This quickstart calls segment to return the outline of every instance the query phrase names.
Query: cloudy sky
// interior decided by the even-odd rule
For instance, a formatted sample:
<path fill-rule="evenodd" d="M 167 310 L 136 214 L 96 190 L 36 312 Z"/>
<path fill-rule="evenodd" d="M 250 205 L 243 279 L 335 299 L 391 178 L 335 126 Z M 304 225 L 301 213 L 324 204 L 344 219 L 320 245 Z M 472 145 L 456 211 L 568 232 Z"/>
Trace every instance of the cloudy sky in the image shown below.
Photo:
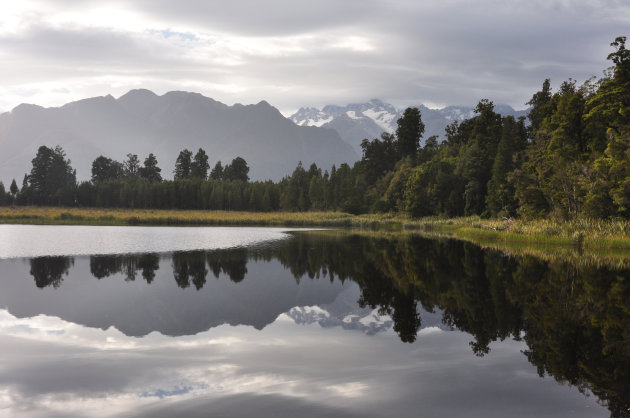
<path fill-rule="evenodd" d="M 110 94 L 117 97 L 134 88 L 148 88 L 159 94 L 172 90 L 196 91 L 228 104 L 267 100 L 287 115 L 301 107 L 351 103 L 378 97 L 400 107 L 420 103 L 433 107 L 448 105 L 473 105 L 482 97 L 521 108 L 548 76 L 554 86 L 571 77 L 581 82 L 593 75 L 600 77 L 609 63 L 606 59 L 615 36 L 630 35 L 630 7 L 626 0 L 373 0 L 350 1 L 236 0 L 224 2 L 200 0 L 146 0 L 126 1 L 22 0 L 0 2 L 0 111 L 6 111 L 23 102 L 54 106 L 81 98 Z"/>

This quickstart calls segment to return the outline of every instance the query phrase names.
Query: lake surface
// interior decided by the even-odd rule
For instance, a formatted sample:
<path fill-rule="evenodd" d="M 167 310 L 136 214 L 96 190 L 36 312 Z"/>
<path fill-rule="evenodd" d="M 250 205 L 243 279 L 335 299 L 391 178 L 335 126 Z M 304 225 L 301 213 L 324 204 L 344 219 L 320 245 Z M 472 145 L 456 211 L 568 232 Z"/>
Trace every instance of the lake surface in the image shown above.
<path fill-rule="evenodd" d="M 172 416 L 300 416 L 381 417 L 385 416 L 562 417 L 628 416 L 630 395 L 630 271 L 618 266 L 548 261 L 529 256 L 515 256 L 453 240 L 431 240 L 416 235 L 368 236 L 339 231 L 298 231 L 276 228 L 191 228 L 24 226 L 0 225 L 0 414 L 13 417 Z"/>

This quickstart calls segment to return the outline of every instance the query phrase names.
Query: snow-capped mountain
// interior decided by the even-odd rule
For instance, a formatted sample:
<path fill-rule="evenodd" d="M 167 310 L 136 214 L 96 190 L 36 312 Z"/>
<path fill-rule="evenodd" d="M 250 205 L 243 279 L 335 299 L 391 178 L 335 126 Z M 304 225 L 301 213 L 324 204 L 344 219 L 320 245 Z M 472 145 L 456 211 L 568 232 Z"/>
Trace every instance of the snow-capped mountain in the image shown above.
<path fill-rule="evenodd" d="M 298 324 L 308 324 L 317 323 L 324 328 L 341 326 L 343 329 L 352 330 L 359 330 L 368 335 L 372 335 L 390 329 L 393 325 L 393 321 L 389 315 L 380 315 L 377 309 L 362 309 L 356 313 L 350 313 L 341 317 L 335 316 L 318 306 L 293 307 L 286 315 L 293 319 Z"/>
<path fill-rule="evenodd" d="M 367 307 L 360 307 L 356 302 L 360 296 L 360 290 L 358 286 L 352 286 L 342 291 L 332 303 L 307 306 L 296 306 L 284 314 L 298 324 L 318 324 L 323 328 L 340 327 L 345 330 L 353 330 L 362 332 L 368 335 L 373 335 L 393 328 L 394 322 L 389 314 L 381 315 L 378 309 Z M 428 328 L 436 328 L 446 331 L 451 329 L 442 322 L 442 311 L 426 312 L 418 302 L 416 308 L 421 318 L 421 329 Z"/>
<path fill-rule="evenodd" d="M 383 132 L 394 133 L 397 127 L 397 120 L 403 115 L 404 109 L 399 109 L 378 99 L 373 99 L 368 102 L 352 104 L 344 106 L 328 105 L 320 109 L 312 107 L 303 107 L 288 118 L 300 126 L 311 126 L 331 128 L 337 131 L 342 139 L 353 147 L 358 154 L 362 155 L 361 142 L 364 138 L 372 139 L 380 137 Z M 474 107 L 456 106 L 450 106 L 439 109 L 432 109 L 420 104 L 416 107 L 420 109 L 425 128 L 423 138 L 428 138 L 434 135 L 443 140 L 445 127 L 454 121 L 461 121 L 475 116 Z M 503 115 L 526 116 L 528 111 L 517 111 L 507 105 L 496 105 L 494 110 Z"/>
<path fill-rule="evenodd" d="M 321 110 L 311 107 L 304 107 L 299 109 L 296 113 L 291 116 L 291 120 L 293 120 L 297 125 L 302 126 L 313 126 L 320 127 L 325 124 L 333 120 L 333 116 L 329 115 L 325 112 Z"/>

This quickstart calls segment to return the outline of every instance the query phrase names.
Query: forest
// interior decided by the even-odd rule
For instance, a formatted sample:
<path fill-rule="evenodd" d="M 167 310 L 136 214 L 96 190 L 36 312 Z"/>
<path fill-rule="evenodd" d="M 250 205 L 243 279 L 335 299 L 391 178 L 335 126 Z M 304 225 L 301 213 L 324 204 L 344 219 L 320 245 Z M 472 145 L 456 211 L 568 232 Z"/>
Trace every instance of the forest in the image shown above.
<path fill-rule="evenodd" d="M 399 121 L 395 134 L 383 133 L 380 138 L 363 139 L 362 158 L 352 166 L 345 164 L 323 171 L 313 163 L 307 168 L 299 163 L 295 170 L 280 181 L 249 181 L 247 161 L 239 157 L 224 166 L 220 161 L 210 170 L 207 152 L 200 148 L 195 154 L 187 149 L 181 150 L 173 171 L 173 180 L 164 180 L 156 156 L 150 154 L 141 163 L 137 155 L 129 154 L 123 163 L 101 155 L 93 161 L 91 181 L 78 182 L 70 161 L 62 148 L 40 147 L 20 188 L 14 178 L 8 189 L 0 182 L 0 205 L 38 205 L 127 208 L 271 211 L 340 211 L 352 213 L 400 212 L 416 217 L 433 216 L 465 216 L 575 219 L 580 218 L 630 218 L 630 51 L 625 48 L 626 37 L 618 37 L 611 44 L 614 50 L 607 57 L 613 64 L 600 79 L 592 78 L 580 85 L 573 80 L 564 81 L 556 91 L 552 91 L 550 79 L 546 79 L 526 104 L 530 106 L 528 118 L 503 117 L 494 111 L 494 103 L 484 98 L 477 104 L 474 117 L 448 126 L 442 142 L 435 137 L 423 138 L 424 125 L 418 108 L 407 108 Z"/>

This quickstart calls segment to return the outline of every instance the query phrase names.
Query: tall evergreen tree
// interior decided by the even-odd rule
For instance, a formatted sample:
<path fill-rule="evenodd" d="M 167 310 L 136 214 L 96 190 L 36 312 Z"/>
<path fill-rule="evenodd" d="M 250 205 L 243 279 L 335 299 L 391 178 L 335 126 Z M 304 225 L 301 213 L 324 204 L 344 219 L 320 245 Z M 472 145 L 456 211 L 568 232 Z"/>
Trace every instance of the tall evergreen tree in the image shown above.
<path fill-rule="evenodd" d="M 11 192 L 13 203 L 19 190 L 16 181 L 14 177 L 10 186 L 10 194 Z"/>
<path fill-rule="evenodd" d="M 36 157 L 32 161 L 32 168 L 28 180 L 28 184 L 35 204 L 73 204 L 76 185 L 76 172 L 72 169 L 70 160 L 66 159 L 66 155 L 62 148 L 58 146 L 53 149 L 42 145 L 38 150 Z"/>
<path fill-rule="evenodd" d="M 232 160 L 231 164 L 225 167 L 224 172 L 224 179 L 229 180 L 247 182 L 249 181 L 249 175 L 248 177 L 249 168 L 246 161 L 242 157 L 237 157 Z"/>
<path fill-rule="evenodd" d="M 162 180 L 161 173 L 160 175 L 161 170 L 158 166 L 157 158 L 151 152 L 148 157 L 144 161 L 144 166 L 140 170 L 140 176 L 150 182 L 161 182 Z"/>
<path fill-rule="evenodd" d="M 208 161 L 209 157 L 203 149 L 199 148 L 198 152 L 195 155 L 193 160 L 191 164 L 191 177 L 205 180 L 208 176 L 208 171 L 210 167 Z"/>
<path fill-rule="evenodd" d="M 397 122 L 398 126 L 396 132 L 398 149 L 401 158 L 408 156 L 414 156 L 418 150 L 421 138 L 425 130 L 425 126 L 421 118 L 421 114 L 419 108 L 407 108 L 404 112 L 402 117 Z"/>
<path fill-rule="evenodd" d="M 492 176 L 488 184 L 488 193 L 486 197 L 486 202 L 489 213 L 493 216 L 509 216 L 514 214 L 515 207 L 513 186 L 508 181 L 508 173 L 513 170 L 513 156 L 515 152 L 514 138 L 517 133 L 517 124 L 512 116 L 508 116 L 503 119 L 503 129 L 501 139 L 498 145 L 497 151 L 492 168 Z"/>
<path fill-rule="evenodd" d="M 223 180 L 224 170 L 223 165 L 222 167 L 221 161 L 218 161 L 215 165 L 210 174 L 210 179 L 218 181 Z"/>
<path fill-rule="evenodd" d="M 191 174 L 192 162 L 192 152 L 187 149 L 185 149 L 180 152 L 178 156 L 175 164 L 174 175 L 175 180 L 190 178 Z"/>
<path fill-rule="evenodd" d="M 550 79 L 545 79 L 541 91 L 534 94 L 530 100 L 526 104 L 531 106 L 528 116 L 530 121 L 532 130 L 537 130 L 540 126 L 543 120 L 550 114 L 551 110 L 550 104 L 552 97 L 550 83 Z"/>

